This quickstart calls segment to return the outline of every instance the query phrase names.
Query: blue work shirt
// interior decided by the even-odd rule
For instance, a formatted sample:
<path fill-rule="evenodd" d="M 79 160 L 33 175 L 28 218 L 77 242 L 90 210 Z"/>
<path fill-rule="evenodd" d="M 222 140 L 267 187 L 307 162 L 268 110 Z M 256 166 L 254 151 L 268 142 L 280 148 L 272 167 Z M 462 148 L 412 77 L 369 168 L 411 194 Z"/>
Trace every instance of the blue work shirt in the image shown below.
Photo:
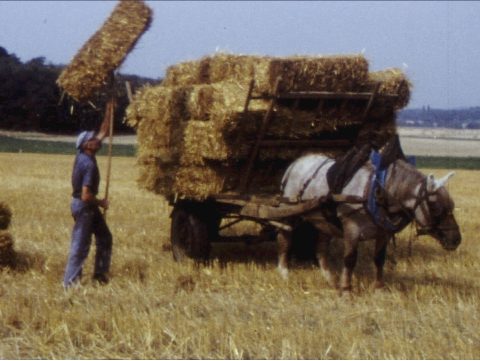
<path fill-rule="evenodd" d="M 99 170 L 97 165 L 96 158 L 93 156 L 88 155 L 82 152 L 78 152 L 75 159 L 72 175 L 72 185 L 73 191 L 72 196 L 79 199 L 81 198 L 82 190 L 82 186 L 88 186 L 93 195 L 97 195 L 98 193 L 100 178 Z"/>

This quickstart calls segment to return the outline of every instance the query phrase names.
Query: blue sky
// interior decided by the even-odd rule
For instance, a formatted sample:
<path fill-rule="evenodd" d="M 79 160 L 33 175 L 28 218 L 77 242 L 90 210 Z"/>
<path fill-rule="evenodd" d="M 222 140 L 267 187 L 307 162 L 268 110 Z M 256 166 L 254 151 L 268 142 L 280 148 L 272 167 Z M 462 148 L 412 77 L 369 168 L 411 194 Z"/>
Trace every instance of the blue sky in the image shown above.
<path fill-rule="evenodd" d="M 480 106 L 479 88 L 480 80 L 480 2 L 435 1 L 431 2 L 404 1 L 400 2 L 364 1 L 352 2 L 294 1 L 146 1 L 155 13 L 152 25 L 122 66 L 121 72 L 157 78 L 163 76 L 167 67 L 180 61 L 196 59 L 218 51 L 248 54 L 285 56 L 297 54 L 319 55 L 363 53 L 368 60 L 372 71 L 396 66 L 403 69 L 414 85 L 410 107 L 429 106 L 439 108 Z M 116 5 L 116 1 L 0 1 L 0 45 L 25 61 L 41 55 L 54 64 L 67 64 L 78 50 L 103 23 Z"/>

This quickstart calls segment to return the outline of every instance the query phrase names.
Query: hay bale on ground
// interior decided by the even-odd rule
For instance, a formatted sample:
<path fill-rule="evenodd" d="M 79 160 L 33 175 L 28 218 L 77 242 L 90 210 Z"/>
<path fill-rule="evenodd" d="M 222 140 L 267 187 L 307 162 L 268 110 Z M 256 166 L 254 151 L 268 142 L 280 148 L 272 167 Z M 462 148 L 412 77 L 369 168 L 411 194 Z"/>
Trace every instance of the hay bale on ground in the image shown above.
<path fill-rule="evenodd" d="M 0 202 L 0 230 L 4 230 L 8 228 L 10 224 L 11 220 L 12 214 L 10 207 L 5 203 L 4 202 Z"/>
<path fill-rule="evenodd" d="M 0 230 L 0 265 L 11 265 L 14 260 L 15 255 L 13 246 L 14 242 L 13 238 L 10 233 L 4 230 Z"/>
<path fill-rule="evenodd" d="M 152 11 L 142 0 L 121 0 L 110 16 L 102 26 L 84 45 L 75 56 L 71 62 L 62 72 L 56 83 L 71 96 L 78 101 L 86 100 L 92 96 L 95 91 L 107 85 L 111 73 L 118 68 L 135 45 L 139 38 L 149 28 L 152 18 Z"/>

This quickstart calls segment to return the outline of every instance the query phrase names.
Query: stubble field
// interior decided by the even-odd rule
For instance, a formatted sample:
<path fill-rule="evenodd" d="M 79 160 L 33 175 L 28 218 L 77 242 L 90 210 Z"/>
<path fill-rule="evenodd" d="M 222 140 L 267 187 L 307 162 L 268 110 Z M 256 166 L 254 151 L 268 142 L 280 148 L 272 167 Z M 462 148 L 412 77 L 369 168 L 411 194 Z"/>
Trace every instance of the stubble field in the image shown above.
<path fill-rule="evenodd" d="M 463 242 L 454 253 L 445 252 L 431 237 L 421 237 L 409 246 L 410 227 L 398 237 L 396 249 L 389 247 L 386 269 L 387 290 L 380 292 L 372 290 L 373 268 L 369 243 L 363 244 L 360 250 L 361 259 L 355 273 L 353 298 L 341 297 L 326 285 L 317 268 L 308 264 L 293 264 L 288 282 L 282 280 L 276 272 L 276 250 L 273 244 L 250 246 L 242 244 L 214 245 L 212 266 L 206 267 L 174 263 L 169 248 L 169 207 L 161 198 L 140 190 L 136 186 L 135 158 L 114 158 L 111 191 L 111 208 L 106 216 L 115 240 L 110 285 L 99 287 L 90 282 L 94 244 L 86 266 L 82 287 L 65 292 L 61 285 L 73 222 L 69 212 L 72 156 L 1 153 L 0 158 L 1 200 L 9 204 L 13 212 L 11 231 L 15 238 L 16 264 L 14 268 L 4 267 L 0 270 L 0 358 L 5 359 L 132 359 L 412 359 L 480 359 L 480 318 L 479 219 L 480 197 L 477 190 L 480 171 L 457 171 L 448 188 L 456 202 L 456 217 L 462 230 Z M 106 158 L 98 157 L 101 171 L 105 170 Z M 444 171 L 434 170 L 435 175 L 443 175 Z"/>

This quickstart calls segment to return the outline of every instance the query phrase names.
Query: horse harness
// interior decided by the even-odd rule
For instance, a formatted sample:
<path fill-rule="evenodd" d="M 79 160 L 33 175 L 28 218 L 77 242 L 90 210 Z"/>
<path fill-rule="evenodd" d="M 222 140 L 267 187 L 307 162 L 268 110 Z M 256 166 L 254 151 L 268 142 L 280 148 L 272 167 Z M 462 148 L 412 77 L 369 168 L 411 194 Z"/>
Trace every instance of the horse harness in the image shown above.
<path fill-rule="evenodd" d="M 381 217 L 379 209 L 388 210 L 389 205 L 386 200 L 386 181 L 387 171 L 386 167 L 378 167 L 381 161 L 380 157 L 372 152 L 372 163 L 375 167 L 372 177 L 367 203 L 367 208 L 373 219 L 374 223 L 386 230 L 395 233 L 403 229 L 410 221 L 415 221 L 417 235 L 425 235 L 435 229 L 445 231 L 458 229 L 458 226 L 442 226 L 437 223 L 433 217 L 430 204 L 434 202 L 430 198 L 436 195 L 436 191 L 430 192 L 427 186 L 428 177 L 422 179 L 418 193 L 415 198 L 415 203 L 411 209 L 404 207 L 401 201 L 394 199 L 396 204 L 401 208 L 400 212 L 396 212 L 402 220 L 396 224 L 388 217 Z M 414 216 L 419 208 L 426 222 L 419 222 Z M 412 157 L 407 159 L 408 163 L 415 165 L 415 159 Z M 445 216 L 453 215 L 453 211 L 448 211 Z M 396 166 L 394 163 L 391 172 L 395 172 Z M 402 214 L 406 217 L 401 218 Z"/>
<path fill-rule="evenodd" d="M 342 201 L 330 190 L 319 207 L 325 218 L 336 226 L 341 229 L 342 225 L 337 213 L 337 208 L 340 203 L 362 204 L 362 207 L 352 210 L 348 215 L 364 210 L 370 215 L 375 225 L 390 233 L 396 233 L 400 231 L 411 222 L 415 221 L 417 235 L 424 235 L 434 229 L 443 230 L 449 230 L 454 227 L 442 226 L 437 224 L 432 216 L 429 204 L 432 202 L 431 197 L 435 195 L 435 192 L 429 192 L 427 188 L 427 178 L 425 177 L 422 181 L 413 206 L 411 209 L 405 207 L 400 200 L 393 199 L 395 204 L 400 207 L 400 211 L 389 214 L 388 209 L 392 204 L 387 201 L 392 196 L 386 197 L 386 183 L 388 172 L 388 167 L 393 164 L 392 172 L 395 172 L 396 167 L 393 160 L 386 162 L 379 152 L 372 150 L 370 153 L 369 159 L 373 167 L 373 171 L 369 182 L 366 196 L 355 200 L 348 198 Z M 320 169 L 333 160 L 327 159 L 320 163 L 312 174 L 305 182 L 297 195 L 297 199 L 301 199 L 305 191 L 318 174 Z M 424 225 L 415 219 L 415 214 L 419 207 L 425 219 Z M 415 165 L 415 157 L 404 157 L 409 164 Z M 285 178 L 285 183 L 288 178 L 289 174 Z M 286 185 L 282 183 L 282 189 Z M 447 215 L 452 214 L 451 210 Z"/>

